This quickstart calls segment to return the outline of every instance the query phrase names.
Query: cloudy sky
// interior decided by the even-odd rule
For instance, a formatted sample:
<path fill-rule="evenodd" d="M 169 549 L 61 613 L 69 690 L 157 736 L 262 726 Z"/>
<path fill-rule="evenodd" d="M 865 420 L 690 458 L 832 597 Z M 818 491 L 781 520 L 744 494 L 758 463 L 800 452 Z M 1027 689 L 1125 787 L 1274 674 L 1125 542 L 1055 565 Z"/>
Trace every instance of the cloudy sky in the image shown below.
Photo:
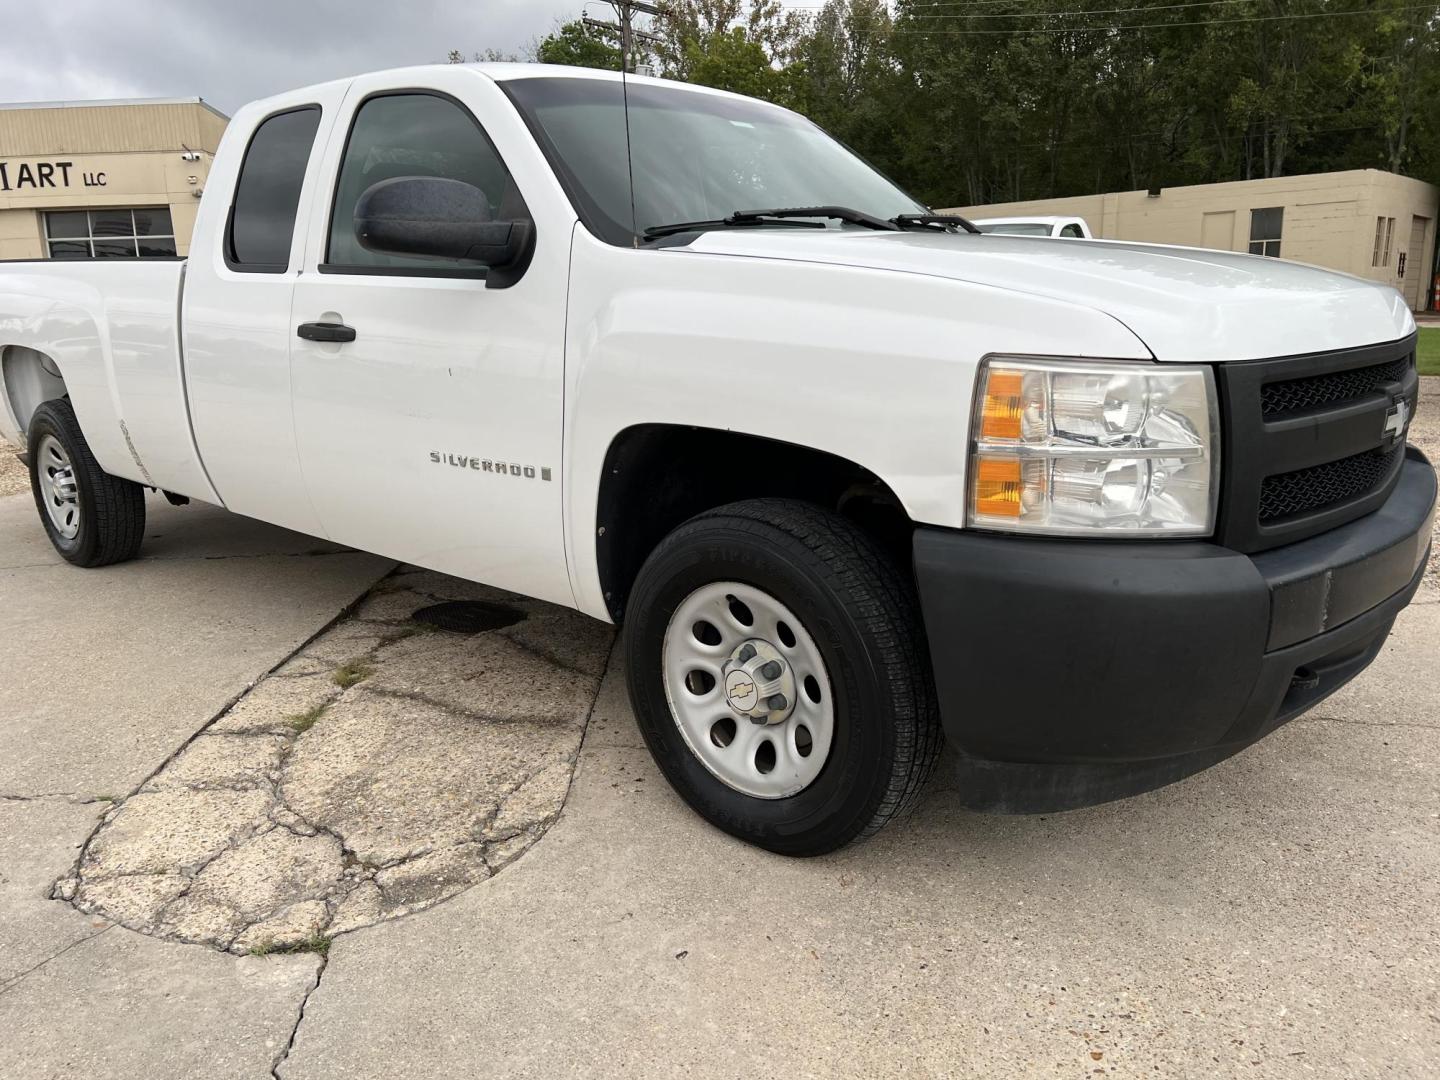
<path fill-rule="evenodd" d="M 127 97 L 202 97 L 228 114 L 252 99 L 315 82 L 375 69 L 443 60 L 451 48 L 470 54 L 492 48 L 514 52 L 550 30 L 557 20 L 576 17 L 587 0 L 4 0 L 0 28 L 0 102 Z M 614 17 L 607 4 L 588 1 L 595 17 Z"/>

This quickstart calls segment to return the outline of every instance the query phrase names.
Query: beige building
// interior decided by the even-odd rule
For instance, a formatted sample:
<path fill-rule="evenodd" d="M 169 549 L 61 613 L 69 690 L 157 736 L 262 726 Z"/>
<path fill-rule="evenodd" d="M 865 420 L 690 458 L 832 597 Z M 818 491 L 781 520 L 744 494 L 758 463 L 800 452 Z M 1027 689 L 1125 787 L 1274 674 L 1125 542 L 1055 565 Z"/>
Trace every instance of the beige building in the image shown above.
<path fill-rule="evenodd" d="M 187 255 L 198 203 L 227 118 L 198 98 L 144 100 L 0 104 L 0 260 Z"/>
<path fill-rule="evenodd" d="M 1415 311 L 1431 306 L 1436 284 L 1436 222 L 1440 191 L 1427 183 L 1386 172 L 1368 169 L 1246 181 L 956 208 L 951 211 L 971 218 L 1063 215 L 1084 217 L 1096 237 L 1194 246 L 1283 257 L 1385 282 L 1399 289 Z"/>

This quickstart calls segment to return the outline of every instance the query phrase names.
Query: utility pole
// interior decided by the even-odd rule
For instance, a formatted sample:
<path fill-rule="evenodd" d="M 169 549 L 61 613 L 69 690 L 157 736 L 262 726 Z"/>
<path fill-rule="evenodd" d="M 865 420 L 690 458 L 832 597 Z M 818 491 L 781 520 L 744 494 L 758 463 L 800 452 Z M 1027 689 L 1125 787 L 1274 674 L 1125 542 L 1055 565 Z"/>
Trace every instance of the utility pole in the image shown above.
<path fill-rule="evenodd" d="M 581 21 L 587 27 L 618 36 L 620 42 L 622 70 L 629 72 L 632 66 L 631 61 L 635 40 L 654 45 L 663 44 L 663 39 L 657 35 L 635 30 L 632 24 L 633 14 L 638 13 L 662 20 L 668 14 L 662 6 L 640 0 L 611 0 L 611 5 L 617 13 L 617 22 L 611 23 L 584 17 Z"/>

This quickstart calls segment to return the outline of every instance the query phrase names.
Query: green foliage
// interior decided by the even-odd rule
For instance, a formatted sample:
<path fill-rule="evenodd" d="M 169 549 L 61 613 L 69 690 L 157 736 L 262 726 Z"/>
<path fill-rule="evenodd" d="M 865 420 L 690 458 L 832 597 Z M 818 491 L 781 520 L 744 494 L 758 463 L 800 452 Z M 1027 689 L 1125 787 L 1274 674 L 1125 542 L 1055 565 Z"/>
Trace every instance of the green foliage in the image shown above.
<path fill-rule="evenodd" d="M 1419 373 L 1423 375 L 1440 376 L 1440 328 L 1422 328 L 1419 332 L 1417 347 L 1417 361 Z"/>
<path fill-rule="evenodd" d="M 690 82 L 767 100 L 778 101 L 784 97 L 785 79 L 784 73 L 773 66 L 760 43 L 748 37 L 743 27 L 735 27 L 729 30 L 712 31 L 700 38 L 687 40 L 684 45 L 686 64 Z"/>
<path fill-rule="evenodd" d="M 305 953 L 313 953 L 327 957 L 333 939 L 317 932 L 304 939 L 286 946 L 279 946 L 268 938 L 248 948 L 248 955 L 260 957 L 272 955 L 295 955 Z"/>
<path fill-rule="evenodd" d="M 301 734 L 313 727 L 320 717 L 328 707 L 328 703 L 322 703 L 304 712 L 287 717 L 285 722 L 296 734 Z"/>
<path fill-rule="evenodd" d="M 617 43 L 604 39 L 577 20 L 563 24 L 540 41 L 536 48 L 536 60 L 542 63 L 619 70 L 622 53 Z"/>
<path fill-rule="evenodd" d="M 346 662 L 336 668 L 332 674 L 332 682 L 343 689 L 347 689 L 373 674 L 373 667 L 363 659 L 357 658 Z"/>
<path fill-rule="evenodd" d="M 1050 0 L 829 0 L 818 10 L 785 9 L 778 0 L 669 0 L 666 17 L 638 25 L 658 40 L 638 43 L 632 62 L 650 63 L 664 75 L 773 100 L 804 112 L 931 205 L 950 206 L 1360 168 L 1386 169 L 1440 184 L 1440 5 L 1401 0 L 1225 0 L 1193 5 L 1166 0 L 1130 0 L 1139 6 L 1061 4 Z M 617 45 L 578 23 L 567 23 L 539 43 L 536 54 L 543 59 L 619 66 Z"/>

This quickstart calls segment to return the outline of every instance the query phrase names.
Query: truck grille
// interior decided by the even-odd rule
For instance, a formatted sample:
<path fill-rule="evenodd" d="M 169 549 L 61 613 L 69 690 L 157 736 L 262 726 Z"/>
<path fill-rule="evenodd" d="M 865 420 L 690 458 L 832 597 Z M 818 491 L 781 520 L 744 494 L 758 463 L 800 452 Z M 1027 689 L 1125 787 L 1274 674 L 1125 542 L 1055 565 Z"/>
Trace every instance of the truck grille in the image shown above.
<path fill-rule="evenodd" d="M 1261 412 L 1267 419 L 1361 398 L 1385 385 L 1400 383 L 1410 366 L 1410 357 L 1405 357 L 1360 368 L 1270 383 L 1263 386 L 1261 392 Z"/>
<path fill-rule="evenodd" d="M 1263 524 L 1318 510 L 1365 496 L 1384 483 L 1395 470 L 1403 453 L 1403 445 L 1389 450 L 1367 451 L 1328 463 L 1268 477 L 1262 482 L 1258 519 Z"/>
<path fill-rule="evenodd" d="M 1400 401 L 1412 416 L 1418 393 L 1413 336 L 1394 343 L 1334 352 L 1219 365 L 1216 371 L 1223 415 L 1222 486 L 1217 537 L 1226 547 L 1245 552 L 1258 552 L 1324 532 L 1379 508 L 1394 487 L 1404 459 L 1404 443 L 1394 438 L 1393 421 Z"/>

